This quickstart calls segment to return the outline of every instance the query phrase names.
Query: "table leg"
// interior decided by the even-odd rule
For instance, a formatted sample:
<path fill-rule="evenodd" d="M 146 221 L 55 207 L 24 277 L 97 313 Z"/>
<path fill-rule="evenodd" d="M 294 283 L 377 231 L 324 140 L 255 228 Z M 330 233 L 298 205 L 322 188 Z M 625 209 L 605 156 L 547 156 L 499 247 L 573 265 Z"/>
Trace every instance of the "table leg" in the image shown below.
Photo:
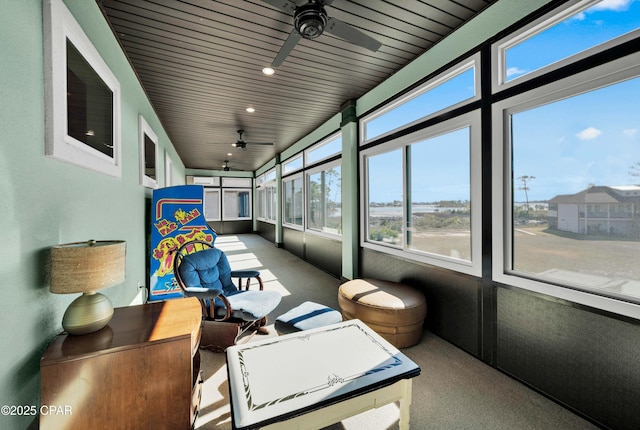
<path fill-rule="evenodd" d="M 402 386 L 403 394 L 400 400 L 399 430 L 409 430 L 410 426 L 410 406 L 412 402 L 412 379 L 404 379 Z"/>

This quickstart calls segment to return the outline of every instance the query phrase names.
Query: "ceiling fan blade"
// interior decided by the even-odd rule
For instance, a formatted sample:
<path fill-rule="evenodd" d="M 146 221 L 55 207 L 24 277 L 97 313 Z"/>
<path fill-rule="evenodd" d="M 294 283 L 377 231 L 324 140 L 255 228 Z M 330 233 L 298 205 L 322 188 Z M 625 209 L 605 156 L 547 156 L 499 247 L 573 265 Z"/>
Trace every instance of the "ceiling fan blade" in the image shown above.
<path fill-rule="evenodd" d="M 248 145 L 261 145 L 272 146 L 275 144 L 273 143 L 255 142 L 245 142 L 247 146 Z"/>
<path fill-rule="evenodd" d="M 375 52 L 383 45 L 378 41 L 352 26 L 335 18 L 329 18 L 325 31 L 356 45 L 361 46 L 373 52 Z"/>
<path fill-rule="evenodd" d="M 272 68 L 276 68 L 280 66 L 284 61 L 289 54 L 295 47 L 302 37 L 294 28 L 276 56 L 271 65 Z"/>
<path fill-rule="evenodd" d="M 292 13 L 294 12 L 297 5 L 292 1 L 282 0 L 261 0 L 264 2 L 270 5 L 280 9 L 288 13 Z"/>

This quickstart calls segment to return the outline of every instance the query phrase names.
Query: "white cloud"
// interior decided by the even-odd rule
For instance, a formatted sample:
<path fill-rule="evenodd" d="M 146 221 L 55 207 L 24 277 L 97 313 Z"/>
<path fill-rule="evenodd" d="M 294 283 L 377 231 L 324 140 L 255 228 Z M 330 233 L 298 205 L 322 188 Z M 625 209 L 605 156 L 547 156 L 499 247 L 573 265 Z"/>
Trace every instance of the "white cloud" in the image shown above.
<path fill-rule="evenodd" d="M 576 134 L 576 136 L 581 140 L 591 140 L 596 138 L 602 134 L 602 131 L 597 129 L 593 127 L 589 127 Z"/>
<path fill-rule="evenodd" d="M 627 129 L 623 130 L 623 135 L 627 137 L 634 137 L 637 135 L 638 129 L 634 129 L 636 128 L 632 129 Z"/>
<path fill-rule="evenodd" d="M 517 67 L 510 67 L 512 68 L 508 68 L 506 72 L 508 78 L 509 77 L 516 75 L 520 75 L 526 73 L 527 71 L 523 69 L 521 69 Z"/>
<path fill-rule="evenodd" d="M 588 10 L 610 10 L 617 11 L 626 10 L 630 4 L 634 0 L 604 0 L 599 3 L 595 5 Z"/>

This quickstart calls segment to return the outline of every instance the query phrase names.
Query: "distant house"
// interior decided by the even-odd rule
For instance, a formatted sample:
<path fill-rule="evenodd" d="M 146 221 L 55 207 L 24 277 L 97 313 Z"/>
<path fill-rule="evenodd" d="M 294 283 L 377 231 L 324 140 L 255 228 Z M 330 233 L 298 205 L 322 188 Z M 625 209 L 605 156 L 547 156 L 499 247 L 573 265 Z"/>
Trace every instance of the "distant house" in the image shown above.
<path fill-rule="evenodd" d="M 612 186 L 597 186 L 593 185 L 575 194 L 558 195 L 549 200 L 549 228 L 564 231 L 588 235 L 608 235 L 640 237 L 640 185 Z"/>

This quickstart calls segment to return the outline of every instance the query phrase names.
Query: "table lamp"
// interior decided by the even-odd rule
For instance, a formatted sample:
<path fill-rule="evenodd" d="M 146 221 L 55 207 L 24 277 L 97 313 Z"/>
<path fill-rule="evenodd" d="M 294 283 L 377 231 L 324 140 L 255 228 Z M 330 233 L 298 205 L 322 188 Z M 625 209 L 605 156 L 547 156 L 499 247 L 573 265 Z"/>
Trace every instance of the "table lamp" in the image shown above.
<path fill-rule="evenodd" d="M 91 241 L 63 244 L 52 247 L 51 256 L 51 263 L 50 292 L 59 294 L 84 293 L 69 305 L 63 316 L 62 325 L 66 332 L 73 335 L 80 335 L 92 333 L 101 329 L 109 323 L 113 314 L 113 307 L 109 299 L 96 290 L 117 285 L 125 281 L 125 241 Z"/>

